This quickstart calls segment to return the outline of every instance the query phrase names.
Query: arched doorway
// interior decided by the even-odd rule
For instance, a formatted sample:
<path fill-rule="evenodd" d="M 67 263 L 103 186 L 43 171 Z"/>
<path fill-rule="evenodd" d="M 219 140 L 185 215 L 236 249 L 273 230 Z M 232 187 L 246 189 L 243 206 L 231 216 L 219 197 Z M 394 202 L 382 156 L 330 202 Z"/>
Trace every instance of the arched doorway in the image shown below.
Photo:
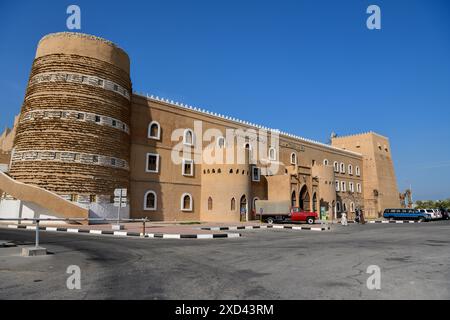
<path fill-rule="evenodd" d="M 315 213 L 319 212 L 317 210 L 317 196 L 315 192 L 313 195 L 312 202 L 313 212 L 317 212 Z"/>
<path fill-rule="evenodd" d="M 306 185 L 304 185 L 301 190 L 299 196 L 299 206 L 301 210 L 305 211 L 309 211 L 311 210 L 310 205 L 310 198 L 308 190 Z"/>
<path fill-rule="evenodd" d="M 240 200 L 240 220 L 243 221 L 248 221 L 248 212 L 247 199 L 245 195 L 243 195 Z"/>
<path fill-rule="evenodd" d="M 296 192 L 294 191 L 292 192 L 291 201 L 291 207 L 296 207 L 297 205 L 296 196 Z"/>

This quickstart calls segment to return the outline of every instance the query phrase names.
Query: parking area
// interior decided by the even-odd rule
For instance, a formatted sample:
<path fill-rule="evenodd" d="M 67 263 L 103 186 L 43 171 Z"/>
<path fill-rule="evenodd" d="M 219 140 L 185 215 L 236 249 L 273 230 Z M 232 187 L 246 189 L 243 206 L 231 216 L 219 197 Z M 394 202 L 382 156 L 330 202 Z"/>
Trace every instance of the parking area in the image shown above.
<path fill-rule="evenodd" d="M 40 240 L 51 254 L 43 257 L 20 257 L 21 246 L 33 244 L 34 231 L 0 229 L 0 239 L 18 246 L 0 248 L 0 299 L 240 299 L 450 299 L 450 237 L 450 223 L 446 221 L 419 224 L 374 224 L 341 226 L 335 225 L 332 232 L 295 232 L 283 229 L 241 231 L 244 237 L 211 241 L 177 240 L 165 241 L 107 237 L 83 236 L 73 234 L 43 233 Z M 69 276 L 66 272 L 70 265 L 80 266 L 81 274 L 81 290 L 69 290 L 65 284 Z M 368 277 L 367 268 L 374 265 L 381 269 L 381 290 L 369 290 L 366 285 Z"/>

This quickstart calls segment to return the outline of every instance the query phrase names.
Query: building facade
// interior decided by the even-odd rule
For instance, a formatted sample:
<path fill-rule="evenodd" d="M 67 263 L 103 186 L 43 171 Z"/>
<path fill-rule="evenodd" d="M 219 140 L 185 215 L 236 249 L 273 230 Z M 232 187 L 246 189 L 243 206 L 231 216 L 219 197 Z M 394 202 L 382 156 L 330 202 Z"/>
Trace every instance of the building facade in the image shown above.
<path fill-rule="evenodd" d="M 372 132 L 356 136 L 334 138 L 330 145 L 321 143 L 164 99 L 133 93 L 130 75 L 130 60 L 124 51 L 109 41 L 97 37 L 76 33 L 58 33 L 45 36 L 39 43 L 22 108 L 13 129 L 5 131 L 0 137 L 0 161 L 10 177 L 22 183 L 36 186 L 89 209 L 97 216 L 107 216 L 111 213 L 114 188 L 129 188 L 129 205 L 125 211 L 131 218 L 147 217 L 152 220 L 171 221 L 236 221 L 254 219 L 255 200 L 289 200 L 292 205 L 320 213 L 329 218 L 338 218 L 343 211 L 352 216 L 356 209 L 363 209 L 369 217 L 378 217 L 383 208 L 400 206 L 388 139 Z M 8 194 L 8 190 L 3 190 L 3 202 Z"/>

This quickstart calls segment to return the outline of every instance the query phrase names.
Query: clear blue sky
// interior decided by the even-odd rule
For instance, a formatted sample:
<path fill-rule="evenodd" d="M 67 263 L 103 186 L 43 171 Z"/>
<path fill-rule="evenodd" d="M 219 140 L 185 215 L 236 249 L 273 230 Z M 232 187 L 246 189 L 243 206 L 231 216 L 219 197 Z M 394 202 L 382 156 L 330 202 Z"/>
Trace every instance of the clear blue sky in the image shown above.
<path fill-rule="evenodd" d="M 146 92 L 326 142 L 332 130 L 341 135 L 372 130 L 390 137 L 399 187 L 404 190 L 411 182 L 417 199 L 436 199 L 450 197 L 450 0 L 343 0 L 339 1 L 309 0 L 275 1 L 251 0 L 189 1 L 185 0 L 131 1 L 0 1 L 0 56 L 2 75 L 0 79 L 1 112 L 0 127 L 12 124 L 13 116 L 19 112 L 37 43 L 42 36 L 48 33 L 66 30 L 66 9 L 69 4 L 78 4 L 82 11 L 82 32 L 98 35 L 114 41 L 127 51 L 132 61 L 132 79 L 135 91 Z M 371 4 L 380 5 L 382 13 L 382 31 L 371 31 L 366 28 L 366 8 Z"/>

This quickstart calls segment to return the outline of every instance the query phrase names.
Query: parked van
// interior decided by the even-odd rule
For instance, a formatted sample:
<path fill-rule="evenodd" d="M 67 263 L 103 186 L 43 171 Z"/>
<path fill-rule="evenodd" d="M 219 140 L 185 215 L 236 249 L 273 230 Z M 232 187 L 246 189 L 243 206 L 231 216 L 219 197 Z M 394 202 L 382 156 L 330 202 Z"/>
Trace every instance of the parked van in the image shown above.
<path fill-rule="evenodd" d="M 432 220 L 435 220 L 439 219 L 438 216 L 438 214 L 433 210 L 435 209 L 419 209 L 420 212 L 424 214 L 428 214 L 430 215 Z"/>
<path fill-rule="evenodd" d="M 431 214 L 430 214 L 426 212 L 421 212 L 420 210 L 416 209 L 407 209 L 401 208 L 403 209 L 386 209 L 384 212 L 383 216 L 385 219 L 392 220 L 418 220 L 423 222 L 432 220 Z"/>

